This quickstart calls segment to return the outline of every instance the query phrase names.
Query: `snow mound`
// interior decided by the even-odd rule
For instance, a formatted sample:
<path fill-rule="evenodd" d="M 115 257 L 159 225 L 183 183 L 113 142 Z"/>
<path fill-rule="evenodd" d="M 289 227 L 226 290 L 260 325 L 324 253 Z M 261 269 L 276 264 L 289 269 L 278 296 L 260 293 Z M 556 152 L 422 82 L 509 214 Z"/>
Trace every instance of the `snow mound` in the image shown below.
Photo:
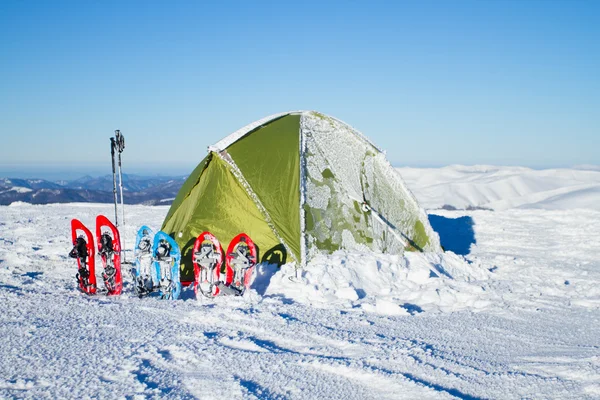
<path fill-rule="evenodd" d="M 600 171 L 591 168 L 583 169 L 558 169 L 536 170 L 523 167 L 467 166 L 454 165 L 442 168 L 398 168 L 400 173 L 421 204 L 425 208 L 433 209 L 449 206 L 462 209 L 470 207 L 480 207 L 501 210 L 517 208 L 560 210 L 579 208 L 600 210 Z"/>
<path fill-rule="evenodd" d="M 322 307 L 338 307 L 361 308 L 368 312 L 389 315 L 405 315 L 423 311 L 450 312 L 469 308 L 474 311 L 485 309 L 492 303 L 480 283 L 488 279 L 489 271 L 467 261 L 462 257 L 450 252 L 444 254 L 426 253 L 407 253 L 404 257 L 371 253 L 355 253 L 337 252 L 332 255 L 319 255 L 303 270 L 296 277 L 295 265 L 291 264 L 286 265 L 271 278 L 270 284 L 266 290 L 267 295 L 286 297 L 301 303 Z"/>
<path fill-rule="evenodd" d="M 30 204 L 25 202 L 19 201 L 15 201 L 10 204 L 9 207 L 20 207 L 29 205 Z"/>

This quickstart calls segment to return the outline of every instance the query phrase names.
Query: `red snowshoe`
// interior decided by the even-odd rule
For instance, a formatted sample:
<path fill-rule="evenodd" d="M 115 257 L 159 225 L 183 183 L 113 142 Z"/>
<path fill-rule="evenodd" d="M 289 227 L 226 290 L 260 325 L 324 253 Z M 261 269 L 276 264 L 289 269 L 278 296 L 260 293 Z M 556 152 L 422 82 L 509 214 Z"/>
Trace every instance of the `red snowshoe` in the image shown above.
<path fill-rule="evenodd" d="M 241 296 L 250 285 L 257 260 L 257 248 L 249 236 L 242 232 L 232 240 L 228 247 L 226 255 L 226 276 L 225 285 L 236 290 Z"/>
<path fill-rule="evenodd" d="M 194 284 L 194 291 L 198 296 L 198 290 L 204 295 L 208 297 L 213 297 L 218 295 L 220 291 L 218 285 L 220 281 L 220 273 L 223 263 L 223 250 L 221 245 L 217 238 L 209 232 L 203 232 L 197 238 L 194 245 L 192 253 L 195 279 Z"/>
<path fill-rule="evenodd" d="M 90 295 L 96 293 L 95 258 L 93 236 L 87 227 L 77 219 L 73 219 L 71 222 L 73 248 L 69 254 L 70 257 L 77 259 L 78 268 L 78 272 L 76 276 L 80 290 L 85 293 Z"/>
<path fill-rule="evenodd" d="M 121 295 L 123 285 L 121 271 L 121 244 L 119 232 L 109 219 L 102 215 L 98 215 L 96 219 L 96 238 L 98 245 L 98 254 L 100 255 L 104 269 L 102 276 L 107 290 L 107 295 Z"/>

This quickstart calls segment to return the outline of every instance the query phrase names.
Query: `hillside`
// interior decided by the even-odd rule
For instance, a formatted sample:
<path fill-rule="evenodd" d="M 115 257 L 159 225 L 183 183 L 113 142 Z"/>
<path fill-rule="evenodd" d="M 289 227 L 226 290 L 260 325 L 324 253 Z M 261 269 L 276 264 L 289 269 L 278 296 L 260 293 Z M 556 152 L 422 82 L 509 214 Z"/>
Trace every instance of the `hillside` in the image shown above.
<path fill-rule="evenodd" d="M 555 210 L 577 208 L 600 210 L 600 172 L 588 166 L 589 170 L 575 169 L 557 169 L 535 170 L 523 167 L 467 166 L 456 165 L 440 168 L 397 168 L 405 181 L 422 205 L 430 210 L 449 206 L 460 209 L 475 207 L 503 210 L 514 208 L 527 208 Z"/>
<path fill-rule="evenodd" d="M 499 210 L 514 208 L 554 209 L 583 208 L 600 210 L 600 169 L 594 166 L 583 166 L 570 169 L 558 169 L 536 170 L 524 167 L 462 166 L 456 165 L 440 168 L 415 168 L 405 167 L 397 169 L 422 206 L 428 209 L 451 208 L 461 209 L 480 208 Z M 16 202 L 39 204 L 78 202 L 113 203 L 112 176 L 107 175 L 100 177 L 86 176 L 76 180 L 52 182 L 39 179 L 0 179 L 0 205 L 7 205 Z M 129 204 L 168 205 L 174 199 L 186 177 L 148 177 L 132 175 L 124 175 L 125 202 Z"/>
<path fill-rule="evenodd" d="M 71 181 L 59 181 L 55 182 L 39 179 L 22 179 L 0 178 L 0 205 L 8 205 L 15 202 L 23 202 L 33 204 L 71 203 L 75 202 L 110 203 L 114 201 L 112 176 L 95 177 L 87 176 Z M 132 175 L 123 175 L 123 182 L 124 200 L 126 204 L 169 205 L 178 192 L 186 177 L 148 177 Z"/>

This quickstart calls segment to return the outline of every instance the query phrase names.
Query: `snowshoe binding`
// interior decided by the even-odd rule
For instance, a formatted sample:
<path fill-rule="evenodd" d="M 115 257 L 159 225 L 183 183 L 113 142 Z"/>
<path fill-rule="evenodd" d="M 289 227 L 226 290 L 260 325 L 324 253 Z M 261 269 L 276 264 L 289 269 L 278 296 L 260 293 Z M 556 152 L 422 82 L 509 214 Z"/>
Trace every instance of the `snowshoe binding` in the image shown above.
<path fill-rule="evenodd" d="M 194 281 L 194 291 L 197 297 L 198 291 L 206 297 L 213 297 L 218 295 L 220 291 L 219 287 L 220 279 L 220 271 L 223 264 L 223 250 L 221 245 L 217 238 L 209 232 L 203 232 L 196 239 L 193 249 Z"/>
<path fill-rule="evenodd" d="M 136 238 L 136 243 L 134 251 L 134 266 L 131 271 L 134 285 L 134 291 L 140 298 L 154 291 L 155 286 L 158 287 L 158 279 L 155 268 L 153 266 L 153 258 L 152 249 L 154 237 L 154 233 L 152 229 L 146 226 L 142 226 L 138 231 Z"/>
<path fill-rule="evenodd" d="M 98 253 L 101 258 L 104 270 L 102 274 L 105 286 L 107 290 L 107 295 L 120 295 L 123 287 L 121 271 L 121 257 L 120 259 L 121 249 L 120 236 L 117 228 L 105 216 L 99 215 L 96 219 L 96 234 L 98 245 Z"/>
<path fill-rule="evenodd" d="M 152 252 L 154 260 L 154 265 L 158 279 L 158 289 L 163 299 L 178 299 L 181 292 L 180 274 L 179 270 L 181 254 L 177 243 L 169 236 L 165 232 L 159 231 L 154 237 Z"/>
<path fill-rule="evenodd" d="M 250 286 L 252 279 L 257 259 L 257 248 L 249 236 L 242 232 L 232 240 L 228 246 L 226 258 L 226 278 L 225 285 L 237 292 L 236 295 L 243 295 L 246 289 Z"/>
<path fill-rule="evenodd" d="M 95 260 L 93 241 L 93 237 L 88 228 L 83 225 L 79 220 L 73 219 L 71 222 L 73 248 L 68 255 L 71 257 L 77 259 L 78 267 L 78 272 L 76 275 L 79 289 L 84 293 L 92 295 L 96 293 Z"/>

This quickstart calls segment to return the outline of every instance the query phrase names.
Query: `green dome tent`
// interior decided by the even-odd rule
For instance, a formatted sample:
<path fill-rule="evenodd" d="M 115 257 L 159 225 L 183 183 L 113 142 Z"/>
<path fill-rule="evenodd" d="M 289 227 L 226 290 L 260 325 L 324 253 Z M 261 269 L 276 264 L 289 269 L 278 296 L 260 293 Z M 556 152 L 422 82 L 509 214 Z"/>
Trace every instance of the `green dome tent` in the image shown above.
<path fill-rule="evenodd" d="M 210 147 L 207 155 L 190 175 L 178 193 L 163 223 L 162 230 L 174 237 L 182 251 L 182 281 L 193 281 L 192 248 L 197 235 L 206 230 L 211 231 L 226 247 L 230 240 L 241 232 L 247 233 L 258 246 L 260 261 L 279 263 L 295 261 L 300 267 L 319 253 L 329 254 L 337 250 L 366 251 L 401 254 L 405 249 L 423 251 L 441 251 L 439 238 L 430 225 L 426 214 L 382 152 L 359 132 L 337 119 L 312 111 L 279 113 L 260 120 L 243 128 Z"/>

